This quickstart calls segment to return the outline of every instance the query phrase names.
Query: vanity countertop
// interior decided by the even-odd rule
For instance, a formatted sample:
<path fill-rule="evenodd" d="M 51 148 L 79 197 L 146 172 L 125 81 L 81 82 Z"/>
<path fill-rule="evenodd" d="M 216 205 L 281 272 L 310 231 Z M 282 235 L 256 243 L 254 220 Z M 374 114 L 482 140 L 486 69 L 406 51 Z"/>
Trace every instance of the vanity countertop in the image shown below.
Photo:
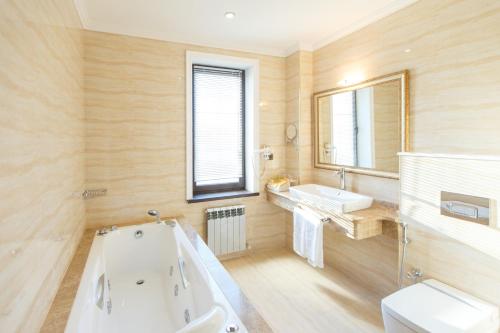
<path fill-rule="evenodd" d="M 322 211 L 320 212 L 329 217 L 333 222 L 326 224 L 332 227 L 336 228 L 350 238 L 357 240 L 364 239 L 382 234 L 383 230 L 383 222 L 397 222 L 398 218 L 398 209 L 397 205 L 378 201 L 374 201 L 371 207 L 366 209 L 356 211 L 349 213 L 339 214 L 329 213 Z M 267 191 L 267 197 L 268 201 L 289 211 L 293 212 L 294 207 L 301 202 L 291 196 L 290 192 L 277 192 Z"/>

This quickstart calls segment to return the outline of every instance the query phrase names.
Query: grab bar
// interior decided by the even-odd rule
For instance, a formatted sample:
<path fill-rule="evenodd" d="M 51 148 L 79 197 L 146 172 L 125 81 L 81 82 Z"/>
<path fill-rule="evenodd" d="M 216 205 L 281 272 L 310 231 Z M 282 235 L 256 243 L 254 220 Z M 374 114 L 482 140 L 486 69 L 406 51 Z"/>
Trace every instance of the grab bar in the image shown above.
<path fill-rule="evenodd" d="M 104 288 L 105 290 L 104 283 L 105 278 L 104 273 L 99 277 L 97 286 L 95 292 L 95 302 L 98 308 L 102 310 L 104 305 Z"/>
<path fill-rule="evenodd" d="M 179 270 L 181 277 L 182 282 L 184 289 L 187 289 L 188 285 L 189 287 L 189 282 L 187 281 L 184 269 L 185 262 L 183 258 L 179 256 L 178 261 L 179 266 Z"/>

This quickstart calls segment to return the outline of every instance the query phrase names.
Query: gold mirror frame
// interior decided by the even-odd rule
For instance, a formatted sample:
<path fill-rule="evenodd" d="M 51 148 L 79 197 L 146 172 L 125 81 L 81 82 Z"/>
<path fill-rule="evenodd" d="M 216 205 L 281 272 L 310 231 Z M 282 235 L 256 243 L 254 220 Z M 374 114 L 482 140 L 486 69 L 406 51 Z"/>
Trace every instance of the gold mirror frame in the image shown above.
<path fill-rule="evenodd" d="M 372 169 L 344 166 L 319 162 L 318 139 L 318 134 L 319 120 L 318 113 L 319 108 L 318 104 L 319 98 L 338 93 L 359 89 L 393 80 L 400 80 L 401 84 L 401 111 L 400 115 L 401 137 L 401 152 L 410 152 L 409 135 L 409 72 L 406 70 L 390 74 L 368 80 L 353 85 L 327 90 L 313 94 L 313 120 L 314 128 L 313 132 L 314 152 L 314 168 L 333 170 L 339 170 L 343 168 L 348 172 L 395 179 L 399 179 L 399 172 L 391 172 Z"/>

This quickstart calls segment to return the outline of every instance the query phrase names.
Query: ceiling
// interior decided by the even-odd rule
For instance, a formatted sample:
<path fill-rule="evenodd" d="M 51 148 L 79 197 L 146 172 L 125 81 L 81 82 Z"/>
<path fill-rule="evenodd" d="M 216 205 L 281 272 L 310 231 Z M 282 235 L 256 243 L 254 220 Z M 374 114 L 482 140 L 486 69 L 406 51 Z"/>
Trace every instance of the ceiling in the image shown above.
<path fill-rule="evenodd" d="M 300 49 L 312 51 L 417 1 L 414 0 L 245 0 L 87 0 L 74 0 L 85 29 L 177 42 L 281 56 L 286 56 Z M 232 20 L 225 18 L 224 14 L 229 11 L 236 13 L 236 17 Z"/>

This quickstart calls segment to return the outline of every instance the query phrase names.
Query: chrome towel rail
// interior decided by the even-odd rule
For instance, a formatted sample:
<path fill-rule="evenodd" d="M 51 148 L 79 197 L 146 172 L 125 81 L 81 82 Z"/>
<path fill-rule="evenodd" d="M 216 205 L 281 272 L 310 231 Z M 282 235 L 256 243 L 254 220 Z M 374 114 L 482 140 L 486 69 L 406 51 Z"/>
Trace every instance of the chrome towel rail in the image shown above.
<path fill-rule="evenodd" d="M 107 193 L 107 189 L 86 189 L 88 190 L 84 190 L 82 194 L 82 198 L 86 200 L 87 199 L 88 199 L 101 196 L 105 196 Z"/>

